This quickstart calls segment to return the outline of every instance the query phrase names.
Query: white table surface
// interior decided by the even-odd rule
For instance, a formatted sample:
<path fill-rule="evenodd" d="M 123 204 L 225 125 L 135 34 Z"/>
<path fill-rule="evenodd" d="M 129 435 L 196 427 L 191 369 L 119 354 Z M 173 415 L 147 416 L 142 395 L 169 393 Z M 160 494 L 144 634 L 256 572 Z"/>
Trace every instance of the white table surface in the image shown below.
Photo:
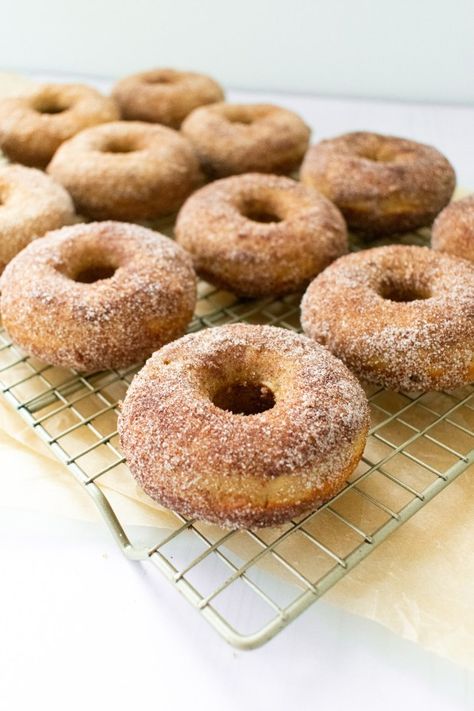
<path fill-rule="evenodd" d="M 392 634 L 382 626 L 350 614 L 320 600 L 266 646 L 251 652 L 239 652 L 226 645 L 213 630 L 151 566 L 125 560 L 103 524 L 84 523 L 27 511 L 5 509 L 0 502 L 0 711 L 99 709 L 186 709 L 202 710 L 307 709 L 429 709 L 454 711 L 474 708 L 474 674 Z M 351 101 L 284 95 L 229 92 L 230 99 L 277 102 L 299 111 L 315 129 L 315 139 L 354 129 L 367 129 L 405 136 L 437 145 L 457 167 L 459 185 L 474 186 L 474 108 Z M 97 84 L 107 89 L 106 81 Z"/>

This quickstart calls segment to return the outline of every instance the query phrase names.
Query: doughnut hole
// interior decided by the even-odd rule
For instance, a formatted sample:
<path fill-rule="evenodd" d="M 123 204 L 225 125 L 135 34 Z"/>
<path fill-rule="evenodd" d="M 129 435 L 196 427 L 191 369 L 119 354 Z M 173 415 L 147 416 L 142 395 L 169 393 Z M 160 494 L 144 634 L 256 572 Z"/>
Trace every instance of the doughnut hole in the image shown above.
<path fill-rule="evenodd" d="M 244 127 L 249 126 L 268 115 L 268 110 L 263 108 L 227 105 L 229 106 L 225 106 L 223 115 L 227 121 L 231 124 Z"/>
<path fill-rule="evenodd" d="M 369 148 L 357 151 L 357 156 L 373 162 L 382 163 L 392 162 L 394 158 L 393 153 L 383 150 L 383 147 L 379 147 L 370 149 Z"/>
<path fill-rule="evenodd" d="M 93 265 L 87 266 L 74 275 L 72 279 L 77 282 L 89 284 L 102 280 L 109 279 L 115 274 L 117 268 L 110 265 Z"/>
<path fill-rule="evenodd" d="M 395 149 L 394 146 L 382 140 L 375 142 L 371 142 L 356 149 L 356 156 L 375 163 L 392 163 L 405 162 L 410 154 L 414 155 L 414 151 L 409 149 Z"/>
<path fill-rule="evenodd" d="M 242 114 L 238 116 L 228 116 L 227 119 L 230 123 L 234 124 L 238 124 L 244 126 L 252 124 L 254 121 L 253 117 L 246 115 L 248 116 L 246 116 Z"/>
<path fill-rule="evenodd" d="M 275 404 L 275 395 L 269 387 L 261 383 L 256 383 L 244 381 L 240 382 L 238 381 L 226 385 L 218 389 L 212 397 L 212 401 L 215 406 L 236 415 L 254 415 L 262 413 L 273 408 Z"/>
<path fill-rule="evenodd" d="M 239 206 L 239 210 L 240 214 L 249 220 L 259 223 L 277 223 L 283 221 L 285 218 L 271 201 L 263 199 L 244 199 Z"/>
<path fill-rule="evenodd" d="M 64 101 L 60 101 L 58 97 L 43 95 L 45 96 L 38 96 L 33 106 L 34 110 L 40 114 L 53 115 L 62 113 L 68 110 L 70 106 L 65 104 Z"/>
<path fill-rule="evenodd" d="M 101 152 L 105 153 L 114 154 L 126 154 L 135 152 L 137 149 L 136 145 L 133 142 L 130 137 L 121 136 L 117 136 L 109 139 L 101 148 Z"/>
<path fill-rule="evenodd" d="M 161 71 L 156 72 L 152 72 L 143 77 L 144 84 L 156 85 L 157 84 L 172 84 L 176 82 L 180 77 L 176 76 L 171 72 Z"/>
<path fill-rule="evenodd" d="M 406 303 L 429 299 L 432 295 L 428 285 L 420 283 L 416 284 L 408 280 L 394 280 L 388 279 L 382 283 L 378 292 L 381 297 L 386 300 L 398 303 Z"/>
<path fill-rule="evenodd" d="M 77 283 L 90 284 L 106 280 L 111 279 L 120 266 L 113 256 L 93 249 L 89 250 L 86 249 L 81 252 L 73 255 L 64 255 L 64 260 L 58 270 L 68 278 Z"/>
<path fill-rule="evenodd" d="M 169 78 L 163 77 L 158 77 L 154 78 L 146 78 L 145 83 L 153 85 L 160 84 L 169 84 L 173 83 L 173 80 Z"/>

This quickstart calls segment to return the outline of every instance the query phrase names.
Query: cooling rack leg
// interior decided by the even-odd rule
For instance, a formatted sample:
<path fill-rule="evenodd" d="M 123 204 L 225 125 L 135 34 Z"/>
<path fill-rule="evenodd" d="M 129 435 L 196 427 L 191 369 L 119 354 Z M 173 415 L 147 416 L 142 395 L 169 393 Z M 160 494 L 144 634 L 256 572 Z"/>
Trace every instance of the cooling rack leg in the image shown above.
<path fill-rule="evenodd" d="M 126 557 L 131 560 L 144 560 L 148 558 L 149 554 L 148 548 L 140 548 L 132 545 L 125 531 L 108 501 L 102 492 L 94 483 L 88 484 L 81 482 L 84 488 L 93 499 L 103 516 L 109 529 L 112 533 L 119 546 Z"/>

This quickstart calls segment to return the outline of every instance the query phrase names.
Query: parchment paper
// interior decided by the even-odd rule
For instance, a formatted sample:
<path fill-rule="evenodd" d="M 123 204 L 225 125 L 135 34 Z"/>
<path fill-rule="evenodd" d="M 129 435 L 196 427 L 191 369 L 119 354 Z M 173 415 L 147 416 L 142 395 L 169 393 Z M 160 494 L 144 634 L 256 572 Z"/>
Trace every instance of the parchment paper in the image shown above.
<path fill-rule="evenodd" d="M 474 469 L 472 465 L 467 471 L 375 550 L 372 554 L 326 594 L 326 599 L 352 612 L 381 623 L 394 632 L 460 664 L 474 669 L 474 555 L 472 548 L 474 537 Z M 0 398 L 0 474 L 1 506 L 38 511 L 89 521 L 99 520 L 100 516 L 92 501 L 30 427 L 4 400 Z M 172 521 L 167 512 L 149 500 L 137 487 L 131 477 L 125 473 L 105 484 L 110 501 L 125 524 L 165 527 Z M 28 87 L 28 80 L 0 74 L 0 93 L 15 93 Z M 302 553 L 302 565 L 312 566 L 312 561 Z"/>

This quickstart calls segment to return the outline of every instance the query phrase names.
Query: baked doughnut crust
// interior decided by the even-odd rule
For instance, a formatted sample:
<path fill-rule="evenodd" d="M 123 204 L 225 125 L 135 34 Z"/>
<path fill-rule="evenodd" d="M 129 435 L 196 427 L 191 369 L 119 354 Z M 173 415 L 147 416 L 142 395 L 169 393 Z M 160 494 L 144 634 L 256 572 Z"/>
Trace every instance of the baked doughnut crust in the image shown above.
<path fill-rule="evenodd" d="M 214 178 L 250 172 L 276 173 L 287 174 L 297 169 L 308 146 L 310 130 L 300 117 L 290 110 L 268 104 L 232 104 L 223 102 L 199 108 L 192 112 L 183 123 L 181 131 L 192 141 L 204 171 L 210 178 Z"/>
<path fill-rule="evenodd" d="M 175 212 L 189 195 L 203 181 L 197 158 L 189 141 L 174 130 L 161 126 L 138 122 L 119 121 L 85 130 L 60 147 L 47 169 L 48 173 L 65 186 L 72 196 L 78 211 L 88 217 L 95 219 L 140 220 L 152 220 Z"/>
<path fill-rule="evenodd" d="M 362 379 L 377 383 L 389 389 L 411 391 L 454 389 L 474 381 L 474 266 L 467 261 L 439 253 L 424 247 L 392 245 L 367 250 L 342 257 L 331 265 L 309 285 L 302 302 L 302 324 L 306 334 L 328 348 Z"/>
<path fill-rule="evenodd" d="M 452 202 L 440 213 L 433 225 L 431 244 L 433 249 L 474 262 L 474 194 L 463 199 Z"/>
<path fill-rule="evenodd" d="M 4 269 L 7 263 L 30 242 L 35 238 L 44 235 L 47 231 L 59 228 L 77 221 L 72 200 L 64 188 L 39 170 L 18 165 L 0 165 L 0 274 Z"/>
<path fill-rule="evenodd" d="M 163 68 L 138 73 L 121 79 L 115 86 L 112 93 L 120 108 L 122 117 L 127 120 L 137 120 L 163 124 L 173 128 L 179 128 L 186 116 L 197 107 L 224 100 L 224 92 L 217 82 L 208 76 L 192 72 Z"/>
<path fill-rule="evenodd" d="M 119 112 L 114 100 L 101 94 L 92 87 L 79 84 L 44 84 L 36 88 L 30 93 L 17 97 L 11 97 L 0 100 L 0 148 L 11 161 L 35 167 L 45 168 L 60 145 L 80 131 L 88 127 L 119 119 Z"/>
<path fill-rule="evenodd" d="M 370 237 L 406 232 L 432 223 L 434 218 L 449 201 L 455 188 L 455 173 L 449 161 L 433 147 L 402 138 L 366 132 L 354 132 L 321 142 L 311 147 L 305 157 L 301 170 L 301 179 L 304 183 L 317 189 L 337 205 L 344 216 L 350 229 Z"/>
<path fill-rule="evenodd" d="M 221 179 L 202 188 L 189 198 L 179 213 L 175 231 L 177 241 L 192 254 L 196 270 L 205 280 L 243 296 L 254 297 L 295 292 L 306 286 L 310 280 L 336 258 L 347 252 L 348 244 L 345 223 L 337 208 L 320 194 L 287 177 L 254 173 Z"/>
<path fill-rule="evenodd" d="M 0 303 L 3 323 L 12 340 L 28 353 L 52 364 L 89 372 L 103 369 L 124 367 L 143 360 L 165 343 L 182 335 L 193 314 L 196 297 L 196 280 L 189 255 L 171 240 L 164 236 L 140 226 L 122 223 L 104 222 L 75 225 L 49 233 L 44 237 L 34 241 L 10 262 L 0 280 L 1 296 Z"/>
<path fill-rule="evenodd" d="M 156 501 L 182 514 L 233 528 L 276 525 L 306 511 L 314 509 L 341 489 L 359 461 L 365 444 L 368 424 L 368 406 L 363 390 L 344 365 L 326 350 L 303 336 L 281 328 L 235 324 L 208 329 L 183 337 L 154 354 L 133 381 L 126 395 L 119 420 L 120 443 L 131 471 L 141 487 Z"/>

